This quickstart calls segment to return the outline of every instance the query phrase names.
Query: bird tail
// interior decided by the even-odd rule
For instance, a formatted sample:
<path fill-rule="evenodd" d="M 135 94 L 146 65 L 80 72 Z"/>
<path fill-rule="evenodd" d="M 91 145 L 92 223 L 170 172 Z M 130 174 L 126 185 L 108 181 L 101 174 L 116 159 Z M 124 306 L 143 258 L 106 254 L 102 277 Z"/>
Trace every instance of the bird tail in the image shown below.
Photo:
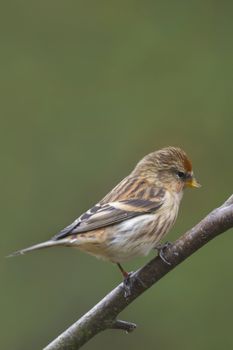
<path fill-rule="evenodd" d="M 16 256 L 23 255 L 26 253 L 36 250 L 47 248 L 60 245 L 63 246 L 67 245 L 67 240 L 65 239 L 61 239 L 63 240 L 51 240 L 40 243 L 23 249 L 21 250 L 16 251 L 6 257 L 12 257 Z"/>

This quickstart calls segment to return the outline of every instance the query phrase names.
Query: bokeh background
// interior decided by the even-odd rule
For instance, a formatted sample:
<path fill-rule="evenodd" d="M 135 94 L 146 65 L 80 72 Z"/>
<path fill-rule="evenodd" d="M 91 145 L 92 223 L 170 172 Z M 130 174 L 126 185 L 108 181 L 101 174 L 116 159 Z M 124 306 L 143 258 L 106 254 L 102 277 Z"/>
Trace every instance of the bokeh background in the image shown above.
<path fill-rule="evenodd" d="M 233 89 L 232 3 L 228 1 L 81 1 L 25 1 L 4 1 L 1 6 L 0 106 L 1 184 L 1 253 L 0 349 L 21 350 L 41 349 L 95 304 L 109 291 L 119 283 L 121 278 L 115 266 L 105 263 L 72 249 L 56 248 L 12 259 L 5 259 L 6 255 L 15 250 L 49 238 L 96 202 L 132 169 L 136 162 L 145 154 L 166 145 L 180 145 L 192 157 L 196 175 L 203 186 L 199 191 L 186 190 L 178 221 L 168 239 L 173 240 L 195 224 L 212 209 L 222 203 L 232 192 L 232 167 Z M 233 231 L 231 230 L 209 244 L 164 278 L 121 314 L 121 318 L 138 323 L 139 328 L 129 335 L 116 331 L 109 331 L 101 334 L 86 344 L 85 349 L 93 350 L 104 349 L 169 349 L 210 350 L 232 348 L 233 296 Z M 124 266 L 133 271 L 153 257 L 134 260 Z"/>

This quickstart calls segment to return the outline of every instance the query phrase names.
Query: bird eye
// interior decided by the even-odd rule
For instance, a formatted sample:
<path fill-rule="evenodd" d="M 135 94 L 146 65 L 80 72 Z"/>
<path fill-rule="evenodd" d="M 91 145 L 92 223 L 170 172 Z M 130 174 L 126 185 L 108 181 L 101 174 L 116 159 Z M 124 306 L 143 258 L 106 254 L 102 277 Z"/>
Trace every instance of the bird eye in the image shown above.
<path fill-rule="evenodd" d="M 182 179 L 186 178 L 185 177 L 185 173 L 181 171 L 178 171 L 177 174 L 178 177 Z"/>

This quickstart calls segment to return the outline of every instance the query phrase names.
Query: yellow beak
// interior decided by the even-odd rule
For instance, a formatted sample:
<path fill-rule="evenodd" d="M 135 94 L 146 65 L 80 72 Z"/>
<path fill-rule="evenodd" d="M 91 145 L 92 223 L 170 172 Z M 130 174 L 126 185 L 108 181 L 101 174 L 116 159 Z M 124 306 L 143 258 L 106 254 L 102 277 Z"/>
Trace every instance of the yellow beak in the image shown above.
<path fill-rule="evenodd" d="M 201 186 L 194 177 L 192 177 L 185 182 L 185 183 L 187 187 L 196 188 L 200 188 Z"/>

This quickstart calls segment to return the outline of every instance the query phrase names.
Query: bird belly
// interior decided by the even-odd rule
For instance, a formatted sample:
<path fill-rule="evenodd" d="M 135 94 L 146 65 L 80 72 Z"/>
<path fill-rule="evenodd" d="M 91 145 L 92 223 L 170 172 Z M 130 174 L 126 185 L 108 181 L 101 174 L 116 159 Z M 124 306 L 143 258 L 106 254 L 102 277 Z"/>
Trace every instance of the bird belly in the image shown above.
<path fill-rule="evenodd" d="M 154 214 L 144 214 L 104 228 L 95 230 L 82 234 L 78 234 L 74 240 L 73 246 L 77 246 L 79 249 L 84 251 L 99 258 L 113 262 L 120 263 L 128 260 L 134 257 L 147 255 L 163 238 L 172 226 L 177 216 L 178 210 L 178 206 L 174 205 L 176 203 L 167 203 L 171 205 L 166 205 Z M 170 210 L 172 206 L 174 210 Z"/>
<path fill-rule="evenodd" d="M 126 221 L 119 224 L 115 225 L 115 230 L 109 228 L 107 233 L 106 240 L 106 250 L 108 254 L 109 258 L 112 262 L 123 262 L 128 260 L 134 257 L 147 255 L 156 245 L 162 238 L 168 229 L 167 224 L 165 223 L 158 227 L 158 216 L 154 214 L 146 214 Z"/>
<path fill-rule="evenodd" d="M 133 257 L 147 255 L 151 249 L 155 246 L 157 240 L 155 235 L 153 233 L 155 219 L 155 215 L 150 214 L 148 215 L 142 215 L 139 217 L 133 218 L 118 224 L 113 225 L 102 229 L 91 231 L 87 233 L 77 235 L 74 239 L 70 241 L 70 245 L 86 252 L 99 258 L 113 262 L 122 262 L 128 260 Z"/>

